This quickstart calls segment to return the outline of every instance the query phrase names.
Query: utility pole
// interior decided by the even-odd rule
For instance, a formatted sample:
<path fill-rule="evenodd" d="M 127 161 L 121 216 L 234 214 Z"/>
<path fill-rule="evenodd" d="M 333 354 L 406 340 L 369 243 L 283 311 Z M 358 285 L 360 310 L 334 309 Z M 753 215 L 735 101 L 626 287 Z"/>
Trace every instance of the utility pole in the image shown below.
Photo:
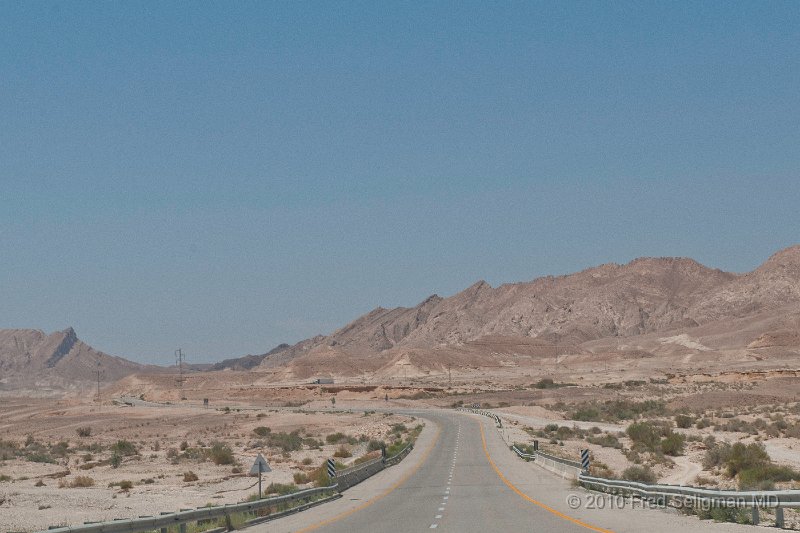
<path fill-rule="evenodd" d="M 96 394 L 96 400 L 98 404 L 101 404 L 100 384 L 101 374 L 101 364 L 99 356 L 96 361 L 96 371 L 95 369 L 97 387 Z"/>
<path fill-rule="evenodd" d="M 175 351 L 176 363 L 178 367 L 179 373 L 179 377 L 178 381 L 179 385 L 180 399 L 182 400 L 186 400 L 183 389 L 183 384 L 184 380 L 183 373 L 183 364 L 185 357 L 180 348 Z"/>
<path fill-rule="evenodd" d="M 451 367 L 451 363 L 447 363 L 449 364 L 447 366 L 448 370 L 449 388 L 452 389 L 452 384 Z"/>

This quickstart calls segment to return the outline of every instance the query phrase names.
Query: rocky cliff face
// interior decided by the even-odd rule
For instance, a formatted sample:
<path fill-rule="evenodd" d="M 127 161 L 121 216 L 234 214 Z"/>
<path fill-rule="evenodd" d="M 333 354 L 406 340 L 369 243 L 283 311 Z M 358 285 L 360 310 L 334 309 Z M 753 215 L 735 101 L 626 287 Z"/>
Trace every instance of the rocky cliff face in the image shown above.
<path fill-rule="evenodd" d="M 101 381 L 110 382 L 140 371 L 148 367 L 100 352 L 81 341 L 71 327 L 66 330 L 52 333 L 48 335 L 39 330 L 25 329 L 0 329 L 0 389 L 25 389 L 48 388 L 65 389 L 96 381 L 96 372 L 99 368 Z"/>

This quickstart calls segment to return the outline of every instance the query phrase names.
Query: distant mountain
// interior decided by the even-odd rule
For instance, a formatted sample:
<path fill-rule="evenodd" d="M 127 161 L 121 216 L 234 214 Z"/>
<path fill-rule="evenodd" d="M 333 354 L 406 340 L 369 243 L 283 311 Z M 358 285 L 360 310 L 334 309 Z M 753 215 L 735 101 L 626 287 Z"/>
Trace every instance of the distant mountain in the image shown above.
<path fill-rule="evenodd" d="M 97 377 L 96 372 L 99 368 L 101 382 L 105 383 L 115 381 L 128 375 L 146 370 L 156 370 L 157 368 L 138 364 L 119 357 L 115 357 L 96 350 L 79 339 L 72 327 L 65 330 L 47 334 L 40 330 L 30 329 L 0 329 L 0 390 L 48 388 L 67 389 L 96 382 Z"/>
<path fill-rule="evenodd" d="M 275 356 L 290 348 L 290 345 L 283 343 L 264 354 L 258 355 L 248 355 L 236 358 L 226 359 L 220 362 L 207 366 L 204 370 L 216 371 L 225 370 L 249 370 L 258 366 L 263 362 L 266 357 Z"/>
<path fill-rule="evenodd" d="M 285 367 L 287 373 L 301 378 L 316 374 L 357 375 L 363 372 L 397 372 L 400 367 L 419 369 L 440 368 L 448 361 L 473 366 L 494 366 L 499 364 L 498 355 L 511 349 L 515 354 L 580 353 L 586 350 L 586 343 L 600 339 L 635 337 L 659 332 L 691 330 L 703 325 L 767 313 L 759 323 L 763 330 L 747 341 L 752 342 L 773 327 L 791 328 L 792 321 L 785 318 L 800 313 L 800 245 L 779 252 L 753 272 L 741 275 L 710 268 L 688 258 L 641 258 L 624 265 L 606 264 L 566 276 L 547 276 L 528 282 L 508 284 L 494 288 L 482 280 L 448 299 L 434 294 L 413 308 L 376 309 L 327 336 L 318 336 L 281 351 L 277 357 L 265 357 L 257 369 L 264 370 Z M 794 338 L 782 332 L 780 339 Z"/>

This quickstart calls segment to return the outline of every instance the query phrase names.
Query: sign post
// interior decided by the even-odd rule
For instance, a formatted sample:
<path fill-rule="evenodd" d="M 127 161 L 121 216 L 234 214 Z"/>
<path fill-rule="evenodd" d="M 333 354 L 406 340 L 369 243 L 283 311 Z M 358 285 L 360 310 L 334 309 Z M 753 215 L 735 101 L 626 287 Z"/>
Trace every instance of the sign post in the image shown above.
<path fill-rule="evenodd" d="M 250 474 L 253 475 L 257 473 L 259 478 L 258 482 L 259 490 L 259 499 L 263 498 L 262 497 L 262 473 L 267 473 L 272 471 L 270 467 L 262 455 L 259 453 L 252 467 L 251 466 Z"/>

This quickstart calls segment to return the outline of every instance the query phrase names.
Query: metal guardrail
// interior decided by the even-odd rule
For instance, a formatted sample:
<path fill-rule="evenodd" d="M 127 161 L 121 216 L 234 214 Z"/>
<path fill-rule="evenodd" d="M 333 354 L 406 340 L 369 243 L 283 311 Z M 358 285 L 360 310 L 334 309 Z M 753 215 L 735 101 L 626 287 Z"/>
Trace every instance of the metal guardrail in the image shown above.
<path fill-rule="evenodd" d="M 281 496 L 248 502 L 227 505 L 207 507 L 164 514 L 157 517 L 143 517 L 106 522 L 88 523 L 82 525 L 61 527 L 50 529 L 46 533 L 134 533 L 176 526 L 200 520 L 210 520 L 220 518 L 228 518 L 235 513 L 251 512 L 292 502 L 307 500 L 337 491 L 336 484 L 327 487 L 313 488 Z"/>
<path fill-rule="evenodd" d="M 561 458 L 537 451 L 532 454 L 525 453 L 515 446 L 510 448 L 522 459 L 535 461 L 539 464 L 554 470 L 561 470 L 562 474 L 571 473 L 586 489 L 634 496 L 645 500 L 658 501 L 666 506 L 680 502 L 682 506 L 706 506 L 752 508 L 751 522 L 757 526 L 760 520 L 759 508 L 775 509 L 775 525 L 779 528 L 785 528 L 784 509 L 791 508 L 800 509 L 800 490 L 766 491 L 745 491 L 710 489 L 686 486 L 644 483 L 595 477 L 585 474 L 580 462 Z M 457 409 L 494 418 L 500 426 L 499 415 L 484 410 L 464 408 Z"/>
<path fill-rule="evenodd" d="M 228 519 L 237 513 L 256 512 L 262 509 L 279 506 L 295 502 L 310 501 L 284 512 L 299 511 L 309 507 L 314 498 L 327 496 L 340 498 L 340 492 L 364 480 L 387 467 L 395 465 L 408 455 L 413 448 L 413 443 L 409 443 L 400 452 L 384 460 L 380 457 L 342 471 L 334 478 L 335 483 L 327 487 L 312 488 L 285 495 L 248 502 L 186 510 L 154 516 L 90 523 L 80 525 L 52 528 L 40 533 L 138 533 L 160 529 L 164 533 L 168 527 L 180 526 L 181 533 L 185 533 L 185 524 L 201 520 Z M 285 513 L 279 513 L 273 516 L 277 518 Z"/>
<path fill-rule="evenodd" d="M 532 460 L 537 462 L 541 466 L 557 473 L 561 473 L 563 476 L 578 477 L 582 470 L 580 463 L 547 454 L 538 450 L 532 454 L 528 454 L 521 451 L 516 446 L 512 446 L 512 450 L 520 457 L 528 461 Z"/>
<path fill-rule="evenodd" d="M 580 474 L 577 479 L 581 485 L 592 490 L 637 496 L 641 499 L 659 501 L 665 505 L 677 502 L 685 506 L 706 506 L 752 508 L 752 524 L 759 525 L 759 508 L 770 508 L 776 510 L 776 526 L 780 528 L 785 527 L 783 508 L 800 508 L 800 490 L 766 491 L 745 491 L 708 489 L 686 486 L 651 484 L 630 481 L 601 478 Z"/>
<path fill-rule="evenodd" d="M 384 464 L 386 467 L 396 465 L 401 461 L 414 449 L 413 442 L 409 442 L 405 448 L 396 454 L 385 459 Z"/>
<path fill-rule="evenodd" d="M 470 412 L 470 413 L 482 415 L 494 419 L 498 427 L 502 427 L 502 423 L 500 417 L 494 413 L 485 410 L 473 408 L 468 408 L 460 407 L 455 410 L 466 412 Z"/>

